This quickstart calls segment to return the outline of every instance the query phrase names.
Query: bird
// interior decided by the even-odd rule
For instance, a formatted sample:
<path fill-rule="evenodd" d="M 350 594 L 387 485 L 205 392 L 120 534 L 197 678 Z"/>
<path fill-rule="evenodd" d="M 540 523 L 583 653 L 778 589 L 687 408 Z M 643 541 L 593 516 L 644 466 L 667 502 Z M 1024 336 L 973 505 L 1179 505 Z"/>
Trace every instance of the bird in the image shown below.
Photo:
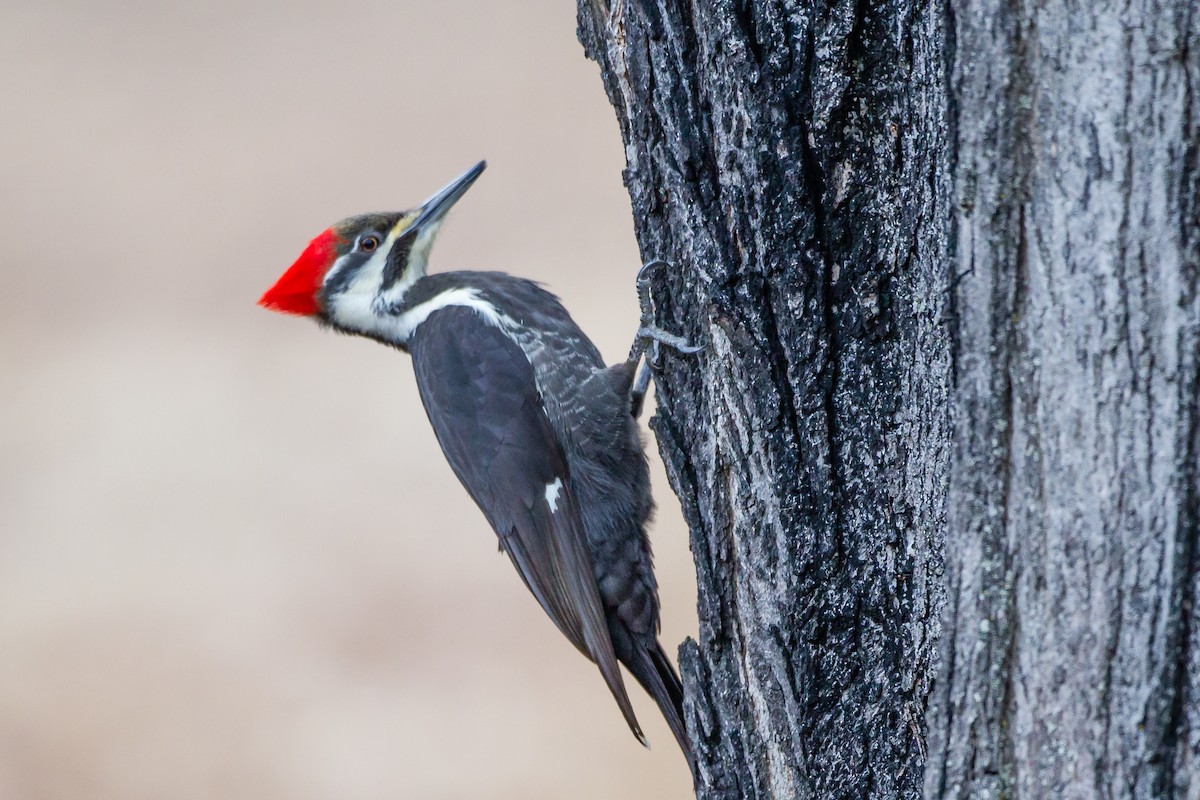
<path fill-rule="evenodd" d="M 431 249 L 448 212 L 484 172 L 487 163 L 482 160 L 413 210 L 350 216 L 319 234 L 258 301 L 265 309 L 310 318 L 335 331 L 369 338 L 409 354 L 425 412 L 451 469 L 482 512 L 525 585 L 563 635 L 598 668 L 632 733 L 648 747 L 617 664 L 623 665 L 656 702 L 695 775 L 694 759 L 685 730 L 681 679 L 658 640 L 660 607 L 646 527 L 653 510 L 647 462 L 637 419 L 651 374 L 641 356 L 658 357 L 660 343 L 686 354 L 701 349 L 652 325 L 646 305 L 648 273 L 665 262 L 650 261 L 637 276 L 643 317 L 628 358 L 610 367 L 557 298 L 538 283 L 501 272 L 469 271 L 426 273 Z"/>

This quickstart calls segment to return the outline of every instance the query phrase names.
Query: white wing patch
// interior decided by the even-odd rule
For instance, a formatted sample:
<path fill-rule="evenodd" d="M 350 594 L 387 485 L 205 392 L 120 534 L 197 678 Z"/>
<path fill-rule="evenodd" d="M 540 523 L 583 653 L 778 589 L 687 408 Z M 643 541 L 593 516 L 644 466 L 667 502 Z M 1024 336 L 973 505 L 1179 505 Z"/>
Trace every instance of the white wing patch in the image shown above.
<path fill-rule="evenodd" d="M 557 512 L 558 499 L 563 485 L 560 478 L 556 478 L 553 482 L 547 484 L 545 492 L 545 497 L 552 514 Z"/>

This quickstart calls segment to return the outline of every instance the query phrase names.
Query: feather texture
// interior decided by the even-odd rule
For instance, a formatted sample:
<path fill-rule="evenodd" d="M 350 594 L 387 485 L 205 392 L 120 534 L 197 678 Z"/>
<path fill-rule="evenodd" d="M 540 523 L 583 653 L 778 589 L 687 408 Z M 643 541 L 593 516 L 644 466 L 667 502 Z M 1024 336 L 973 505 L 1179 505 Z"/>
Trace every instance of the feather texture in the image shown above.
<path fill-rule="evenodd" d="M 533 368 L 520 346 L 506 333 L 469 307 L 446 307 L 434 312 L 419 326 L 409 342 L 420 395 L 436 435 L 453 470 L 491 524 L 528 588 L 556 625 L 581 652 L 596 663 L 635 736 L 645 741 L 623 684 L 565 456 L 537 391 Z M 549 488 L 555 487 L 552 507 Z"/>

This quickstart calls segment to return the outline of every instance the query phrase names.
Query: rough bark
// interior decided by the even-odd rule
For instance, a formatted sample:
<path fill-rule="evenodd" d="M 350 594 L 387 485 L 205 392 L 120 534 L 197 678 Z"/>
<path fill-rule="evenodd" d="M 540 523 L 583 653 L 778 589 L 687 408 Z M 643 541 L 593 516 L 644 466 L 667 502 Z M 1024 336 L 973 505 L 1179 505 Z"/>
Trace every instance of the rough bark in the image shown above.
<path fill-rule="evenodd" d="M 912 797 L 921 794 L 925 710 L 936 651 L 949 439 L 950 351 L 946 333 L 949 197 L 942 13 L 908 2 L 869 3 L 601 2 L 580 2 L 581 41 L 601 68 L 626 141 L 628 184 L 642 253 L 675 264 L 655 290 L 660 324 L 708 345 L 700 358 L 667 358 L 659 377 L 655 433 L 690 527 L 699 583 L 700 641 L 681 648 L 687 722 L 698 754 L 700 796 L 738 798 Z"/>
<path fill-rule="evenodd" d="M 600 69 L 627 148 L 627 180 L 642 254 L 674 262 L 655 288 L 658 324 L 709 345 L 698 359 L 667 356 L 657 376 L 659 408 L 653 427 L 688 523 L 699 583 L 700 637 L 680 648 L 688 728 L 697 752 L 699 797 L 1200 797 L 1200 614 L 1200 201 L 1198 0 L 1075 3 L 1008 0 L 939 3 L 788 0 L 579 0 L 580 39 Z"/>
<path fill-rule="evenodd" d="M 931 729 L 928 787 L 931 797 L 1200 797 L 1197 582 L 1200 320 L 1197 290 L 1200 232 L 1197 158 L 1200 19 L 1196 2 L 987 2 L 955 4 L 957 41 L 951 89 L 958 108 L 956 199 L 957 262 L 956 443 L 949 502 L 947 635 Z"/>

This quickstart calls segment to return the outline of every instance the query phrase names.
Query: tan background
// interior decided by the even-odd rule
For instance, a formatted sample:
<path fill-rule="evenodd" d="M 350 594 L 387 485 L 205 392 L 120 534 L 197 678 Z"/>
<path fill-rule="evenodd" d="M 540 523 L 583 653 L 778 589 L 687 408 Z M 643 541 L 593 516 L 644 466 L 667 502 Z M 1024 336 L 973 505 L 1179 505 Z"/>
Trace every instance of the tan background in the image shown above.
<path fill-rule="evenodd" d="M 253 301 L 319 230 L 345 214 L 413 205 L 482 156 L 492 165 L 444 230 L 432 267 L 500 268 L 547 281 L 613 361 L 624 353 L 637 318 L 632 279 L 637 265 L 618 131 L 596 71 L 577 44 L 570 0 L 313 3 L 5 2 L 0 7 L 0 548 L 0 799 L 195 798 L 652 798 L 688 796 L 686 769 L 664 724 L 640 691 L 634 699 L 655 749 L 645 753 L 629 735 L 599 676 L 544 619 L 443 460 L 420 408 L 405 356 L 255 308 Z M 660 519 L 653 532 L 665 605 L 663 637 L 669 651 L 695 627 L 693 577 L 676 501 L 656 471 Z"/>

